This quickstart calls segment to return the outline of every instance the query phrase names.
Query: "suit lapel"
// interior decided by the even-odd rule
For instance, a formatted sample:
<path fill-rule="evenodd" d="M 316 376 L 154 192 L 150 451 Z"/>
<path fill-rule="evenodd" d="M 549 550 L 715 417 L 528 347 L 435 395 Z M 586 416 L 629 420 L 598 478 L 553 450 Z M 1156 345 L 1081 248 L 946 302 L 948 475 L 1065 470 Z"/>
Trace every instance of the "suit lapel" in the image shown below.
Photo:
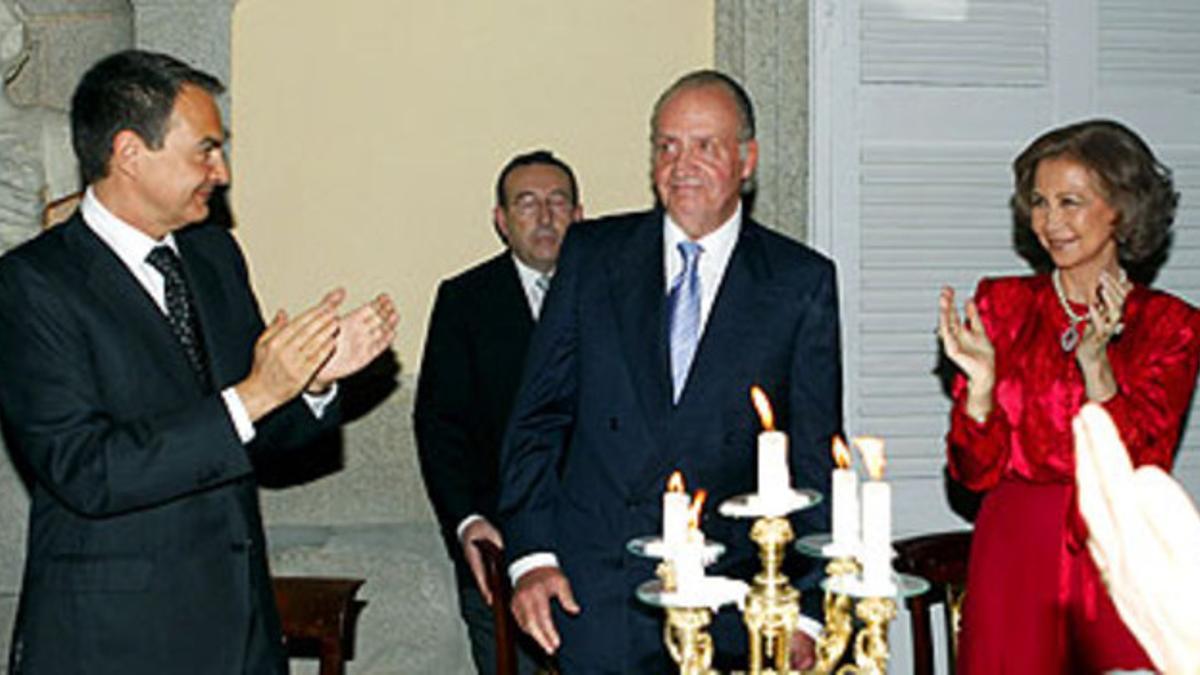
<path fill-rule="evenodd" d="M 751 335 L 757 330 L 763 316 L 767 315 L 778 302 L 770 280 L 770 272 L 761 237 L 761 227 L 751 220 L 745 219 L 713 305 L 692 366 L 692 373 L 698 377 L 690 377 L 680 401 L 680 406 L 706 406 L 704 402 L 725 393 L 726 377 Z"/>
<path fill-rule="evenodd" d="M 65 235 L 76 252 L 78 260 L 97 304 L 107 309 L 123 329 L 136 341 L 146 346 L 155 363 L 162 364 L 171 377 L 182 385 L 195 388 L 196 383 L 183 350 L 158 306 L 113 251 L 96 236 L 78 214 L 71 222 L 62 226 L 72 228 Z"/>
<path fill-rule="evenodd" d="M 648 422 L 656 432 L 660 442 L 665 440 L 665 424 L 671 408 L 669 361 L 665 323 L 665 290 L 662 247 L 662 212 L 655 209 L 638 222 L 620 248 L 609 257 L 608 267 L 611 281 L 612 301 L 616 314 L 621 346 Z"/>
<path fill-rule="evenodd" d="M 703 434 L 713 428 L 702 421 L 720 417 L 722 401 L 726 400 L 744 350 L 761 324 L 761 318 L 771 312 L 780 300 L 773 285 L 759 225 L 747 218 L 743 224 L 701 337 L 688 379 L 679 401 L 670 415 L 669 441 L 659 444 L 667 450 L 650 456 L 646 469 L 638 475 L 659 477 L 680 464 L 680 452 L 697 444 L 696 434 Z M 706 443 L 721 443 L 721 438 L 699 439 Z M 746 406 L 750 405 L 749 392 L 746 391 Z M 643 489 L 655 489 L 648 485 Z"/>

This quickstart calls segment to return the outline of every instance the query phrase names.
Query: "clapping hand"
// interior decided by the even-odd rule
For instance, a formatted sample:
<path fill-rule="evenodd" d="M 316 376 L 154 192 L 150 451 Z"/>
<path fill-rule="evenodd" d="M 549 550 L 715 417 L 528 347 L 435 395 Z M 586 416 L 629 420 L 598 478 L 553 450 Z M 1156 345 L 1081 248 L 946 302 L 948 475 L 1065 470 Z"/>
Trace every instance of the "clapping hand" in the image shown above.
<path fill-rule="evenodd" d="M 1123 306 L 1133 285 L 1122 277 L 1119 279 L 1103 270 L 1100 274 L 1100 284 L 1095 302 L 1089 306 L 1089 320 L 1086 325 L 1075 355 L 1080 365 L 1086 367 L 1090 364 L 1095 364 L 1106 358 L 1106 348 L 1109 342 L 1122 332 L 1124 327 L 1122 322 Z"/>
<path fill-rule="evenodd" d="M 317 394 L 325 391 L 337 380 L 352 374 L 363 368 L 385 350 L 394 338 L 398 315 L 393 302 L 385 293 L 380 295 L 338 319 L 339 329 L 333 353 L 317 372 L 307 389 L 309 393 Z"/>

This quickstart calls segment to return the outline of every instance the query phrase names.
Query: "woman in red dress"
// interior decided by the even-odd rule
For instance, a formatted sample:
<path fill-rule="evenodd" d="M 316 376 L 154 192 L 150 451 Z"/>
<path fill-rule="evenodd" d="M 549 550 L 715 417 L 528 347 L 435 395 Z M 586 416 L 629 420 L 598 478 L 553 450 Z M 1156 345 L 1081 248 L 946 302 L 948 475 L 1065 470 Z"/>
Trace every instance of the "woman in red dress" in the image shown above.
<path fill-rule="evenodd" d="M 1086 532 L 1075 505 L 1072 419 L 1086 401 L 1100 402 L 1113 417 L 1135 465 L 1154 463 L 1169 471 L 1195 382 L 1200 350 L 1200 312 L 1174 296 L 1129 281 L 1124 270 L 1163 252 L 1178 199 L 1169 172 L 1135 133 L 1112 121 L 1089 121 L 1050 131 L 1033 142 L 1014 162 L 1015 188 L 1012 204 L 1020 226 L 1028 226 L 1054 266 L 1050 274 L 982 280 L 961 318 L 951 288 L 942 289 L 939 306 L 939 334 L 947 357 L 958 366 L 947 444 L 950 473 L 968 488 L 987 493 L 978 516 L 970 559 L 959 656 L 959 672 L 968 675 L 992 673 L 1051 674 L 1154 667 L 1115 611 L 1085 546 Z"/>

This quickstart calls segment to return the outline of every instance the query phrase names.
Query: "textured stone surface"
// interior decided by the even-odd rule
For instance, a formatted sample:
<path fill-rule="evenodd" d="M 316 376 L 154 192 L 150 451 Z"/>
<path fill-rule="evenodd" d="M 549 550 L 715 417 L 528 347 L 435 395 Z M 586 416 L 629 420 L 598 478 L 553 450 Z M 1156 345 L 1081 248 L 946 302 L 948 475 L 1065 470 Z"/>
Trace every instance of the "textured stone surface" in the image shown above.
<path fill-rule="evenodd" d="M 102 55 L 133 46 L 133 25 L 127 4 L 123 9 L 111 7 L 58 13 L 44 12 L 30 12 L 27 20 L 28 34 L 33 47 L 29 61 L 8 86 L 9 97 L 18 104 L 25 106 L 41 106 L 65 112 L 69 109 L 70 95 L 83 72 Z"/>
<path fill-rule="evenodd" d="M 715 55 L 716 67 L 736 77 L 747 89 L 754 103 L 760 152 L 753 213 L 756 218 L 803 241 L 807 233 L 808 175 L 808 2 L 804 0 L 715 0 Z"/>

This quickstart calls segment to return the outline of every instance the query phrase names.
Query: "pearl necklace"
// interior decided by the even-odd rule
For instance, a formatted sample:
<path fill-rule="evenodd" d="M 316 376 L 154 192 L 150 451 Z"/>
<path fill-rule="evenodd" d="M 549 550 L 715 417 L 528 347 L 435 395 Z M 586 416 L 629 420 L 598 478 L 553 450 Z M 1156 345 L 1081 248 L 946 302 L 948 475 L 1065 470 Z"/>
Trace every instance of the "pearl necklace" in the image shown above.
<path fill-rule="evenodd" d="M 1088 319 L 1088 315 L 1079 315 L 1073 311 L 1068 301 L 1061 279 L 1061 270 L 1056 268 L 1052 274 L 1052 284 L 1061 307 L 1068 318 L 1069 324 L 1060 336 L 1060 346 L 1064 352 L 1071 352 L 1077 347 L 1081 337 L 1077 325 Z M 1120 269 L 1119 283 L 1126 284 L 1127 276 L 1125 270 Z M 1120 334 L 1122 326 L 1119 322 L 1114 333 Z"/>
<path fill-rule="evenodd" d="M 1073 352 L 1080 340 L 1080 334 L 1076 326 L 1087 319 L 1087 315 L 1078 315 L 1072 310 L 1066 296 L 1061 279 L 1061 272 L 1058 268 L 1052 272 L 1052 284 L 1061 307 L 1068 318 L 1069 324 L 1060 336 L 1060 346 L 1064 352 Z"/>

